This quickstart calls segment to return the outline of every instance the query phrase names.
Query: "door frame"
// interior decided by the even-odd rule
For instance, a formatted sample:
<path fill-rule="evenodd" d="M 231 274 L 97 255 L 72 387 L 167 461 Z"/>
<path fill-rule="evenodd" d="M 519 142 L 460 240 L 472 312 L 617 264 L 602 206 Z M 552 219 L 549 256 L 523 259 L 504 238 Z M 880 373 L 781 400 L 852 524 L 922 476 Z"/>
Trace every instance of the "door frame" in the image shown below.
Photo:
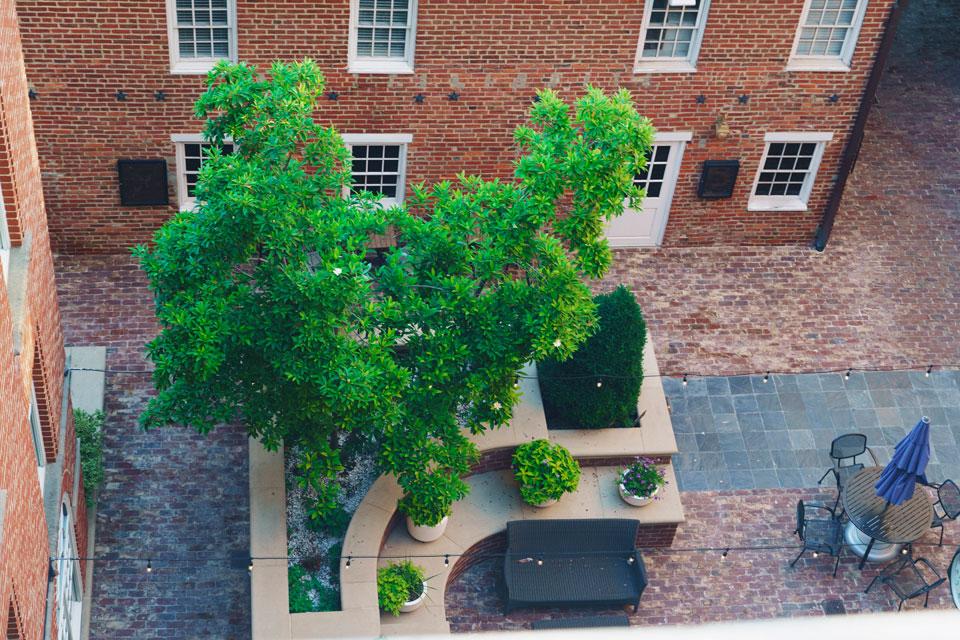
<path fill-rule="evenodd" d="M 686 144 L 692 140 L 693 131 L 671 131 L 665 132 L 657 131 L 652 141 L 652 145 L 672 145 L 671 154 L 663 180 L 663 184 L 659 198 L 662 204 L 660 208 L 664 211 L 653 230 L 652 237 L 653 242 L 648 245 L 610 245 L 614 248 L 660 247 L 663 239 L 682 162 Z M 624 214 L 628 211 L 639 211 L 629 207 L 629 202 L 624 201 Z"/>

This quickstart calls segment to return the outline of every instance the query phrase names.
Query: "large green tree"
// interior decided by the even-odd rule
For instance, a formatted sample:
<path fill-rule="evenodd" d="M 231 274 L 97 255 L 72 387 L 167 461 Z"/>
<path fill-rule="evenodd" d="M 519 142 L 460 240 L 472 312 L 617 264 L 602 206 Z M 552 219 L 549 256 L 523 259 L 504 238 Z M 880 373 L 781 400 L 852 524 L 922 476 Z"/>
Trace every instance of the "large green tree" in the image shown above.
<path fill-rule="evenodd" d="M 323 92 L 323 76 L 311 60 L 297 63 L 275 63 L 265 78 L 249 65 L 221 63 L 208 75 L 208 88 L 195 105 L 196 117 L 206 120 L 204 134 L 215 145 L 199 174 L 195 209 L 178 213 L 156 233 L 154 245 L 135 248 L 154 294 L 161 332 L 148 346 L 157 392 L 142 417 L 144 427 L 181 423 L 205 432 L 221 423 L 240 422 L 269 448 L 295 443 L 307 452 L 300 465 L 318 494 L 317 515 L 336 505 L 336 474 L 342 469 L 338 447 L 344 433 L 360 433 L 377 442 L 381 467 L 395 476 L 407 494 L 400 506 L 420 524 L 433 524 L 468 490 L 461 478 L 477 455 L 467 435 L 506 423 L 516 400 L 515 381 L 525 362 L 547 356 L 568 357 L 595 327 L 595 306 L 582 279 L 602 276 L 612 259 L 602 231 L 605 221 L 621 213 L 624 199 L 642 197 L 631 180 L 644 164 L 653 128 L 636 113 L 626 90 L 609 95 L 590 87 L 572 109 L 549 90 L 531 108 L 529 125 L 516 129 L 515 180 L 504 181 L 461 175 L 454 181 L 415 187 L 403 206 L 384 207 L 372 193 L 350 191 L 350 156 L 337 132 L 314 121 L 315 102 Z M 388 234 L 396 241 L 379 267 L 366 259 L 373 234 Z M 230 138 L 237 149 L 227 156 L 214 149 Z"/>

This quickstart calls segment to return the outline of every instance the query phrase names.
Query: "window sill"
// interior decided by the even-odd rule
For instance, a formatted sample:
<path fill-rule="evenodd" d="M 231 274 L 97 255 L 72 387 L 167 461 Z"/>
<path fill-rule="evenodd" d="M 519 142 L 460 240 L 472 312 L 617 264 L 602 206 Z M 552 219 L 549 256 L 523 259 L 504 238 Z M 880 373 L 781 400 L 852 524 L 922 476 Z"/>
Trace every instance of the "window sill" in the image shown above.
<path fill-rule="evenodd" d="M 633 70 L 633 74 L 654 73 L 695 73 L 697 70 L 696 66 L 688 60 L 665 60 L 645 59 L 640 62 L 636 63 Z"/>
<path fill-rule="evenodd" d="M 851 67 L 839 59 L 810 59 L 796 58 L 788 61 L 785 70 L 789 72 L 849 72 Z"/>
<path fill-rule="evenodd" d="M 348 73 L 359 74 L 386 74 L 390 75 L 411 74 L 415 72 L 412 64 L 405 60 L 354 59 L 348 63 Z"/>
<path fill-rule="evenodd" d="M 178 75 L 205 75 L 222 59 L 202 59 L 200 60 L 181 60 L 171 63 L 170 73 Z"/>
<path fill-rule="evenodd" d="M 807 203 L 797 197 L 756 197 L 751 197 L 748 206 L 748 211 L 808 211 Z"/>

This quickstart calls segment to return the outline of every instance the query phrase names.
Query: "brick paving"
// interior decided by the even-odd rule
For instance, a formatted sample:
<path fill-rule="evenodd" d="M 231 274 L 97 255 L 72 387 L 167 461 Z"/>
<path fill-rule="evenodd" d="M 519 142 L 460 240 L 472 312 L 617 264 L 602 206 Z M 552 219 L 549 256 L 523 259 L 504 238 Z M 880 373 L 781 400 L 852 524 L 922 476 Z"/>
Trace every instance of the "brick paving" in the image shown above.
<path fill-rule="evenodd" d="M 847 432 L 863 433 L 879 464 L 888 462 L 895 446 L 924 414 L 931 418 L 931 461 L 927 471 L 928 479 L 937 482 L 960 477 L 960 371 L 935 371 L 928 377 L 918 372 L 854 372 L 848 380 L 841 374 L 772 375 L 765 384 L 762 376 L 691 378 L 685 387 L 678 378 L 666 378 L 663 384 L 671 405 L 673 427 L 681 453 L 673 458 L 681 490 L 710 490 L 791 487 L 814 487 L 831 463 L 828 454 L 831 440 Z M 859 461 L 871 464 L 867 457 Z"/>
<path fill-rule="evenodd" d="M 105 482 L 100 491 L 96 523 L 96 557 L 91 624 L 91 639 L 216 638 L 222 640 L 241 640 L 250 637 L 248 572 L 249 527 L 247 451 L 245 434 L 235 429 L 219 429 L 205 437 L 188 430 L 172 428 L 142 433 L 136 422 L 152 389 L 148 374 L 107 374 L 105 396 L 106 419 L 104 445 Z M 129 257 L 61 258 L 57 262 L 58 286 L 66 344 L 107 346 L 107 369 L 143 371 L 146 367 L 142 346 L 157 331 L 152 315 L 152 300 L 142 275 Z M 144 571 L 149 557 L 154 571 Z"/>
<path fill-rule="evenodd" d="M 842 558 L 837 578 L 832 578 L 833 560 L 824 556 L 813 558 L 808 554 L 792 569 L 788 565 L 797 552 L 794 531 L 795 505 L 798 497 L 832 499 L 832 493 L 775 489 L 731 492 L 700 492 L 684 494 L 687 521 L 680 527 L 672 549 L 644 552 L 650 581 L 637 613 L 629 612 L 631 625 L 684 624 L 797 616 L 826 615 L 828 608 L 850 614 L 896 610 L 896 601 L 885 587 L 875 587 L 870 594 L 862 593 L 878 570 L 869 563 L 862 572 L 857 567 L 858 558 L 847 552 Z M 608 608 L 532 609 L 520 610 L 503 615 L 501 559 L 493 558 L 471 567 L 447 587 L 445 602 L 448 619 L 454 632 L 528 629 L 533 621 L 553 617 L 572 617 L 619 612 Z M 937 534 L 927 533 L 915 554 L 928 558 L 944 575 L 955 546 L 960 543 L 960 523 L 948 525 L 944 547 L 936 547 Z M 760 546 L 791 546 L 787 549 L 756 551 L 732 550 L 724 560 L 719 552 L 686 552 L 682 549 Z M 931 594 L 930 608 L 953 608 L 948 585 L 943 585 Z M 905 603 L 905 609 L 922 608 L 922 599 Z"/>
<path fill-rule="evenodd" d="M 728 246 L 616 251 L 613 271 L 598 288 L 606 290 L 622 282 L 634 290 L 648 317 L 662 371 L 726 374 L 774 370 L 845 369 L 851 366 L 925 366 L 929 363 L 960 364 L 960 250 L 960 58 L 960 29 L 936 28 L 944 24 L 960 24 L 960 5 L 950 0 L 909 3 L 870 118 L 858 163 L 849 181 L 830 243 L 823 254 L 804 246 L 760 247 Z"/>

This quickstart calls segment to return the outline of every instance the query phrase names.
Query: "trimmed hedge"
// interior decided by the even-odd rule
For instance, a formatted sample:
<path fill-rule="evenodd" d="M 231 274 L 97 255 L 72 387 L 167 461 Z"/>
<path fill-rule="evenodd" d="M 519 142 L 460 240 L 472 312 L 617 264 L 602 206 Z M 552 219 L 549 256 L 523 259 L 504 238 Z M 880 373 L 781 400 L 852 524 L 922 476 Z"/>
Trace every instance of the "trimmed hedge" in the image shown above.
<path fill-rule="evenodd" d="M 611 293 L 595 296 L 598 307 L 598 329 L 568 361 L 560 362 L 550 359 L 538 363 L 540 387 L 549 428 L 602 428 L 635 426 L 637 416 L 636 405 L 643 377 L 643 352 L 646 341 L 646 327 L 640 307 L 632 293 L 622 285 Z"/>

